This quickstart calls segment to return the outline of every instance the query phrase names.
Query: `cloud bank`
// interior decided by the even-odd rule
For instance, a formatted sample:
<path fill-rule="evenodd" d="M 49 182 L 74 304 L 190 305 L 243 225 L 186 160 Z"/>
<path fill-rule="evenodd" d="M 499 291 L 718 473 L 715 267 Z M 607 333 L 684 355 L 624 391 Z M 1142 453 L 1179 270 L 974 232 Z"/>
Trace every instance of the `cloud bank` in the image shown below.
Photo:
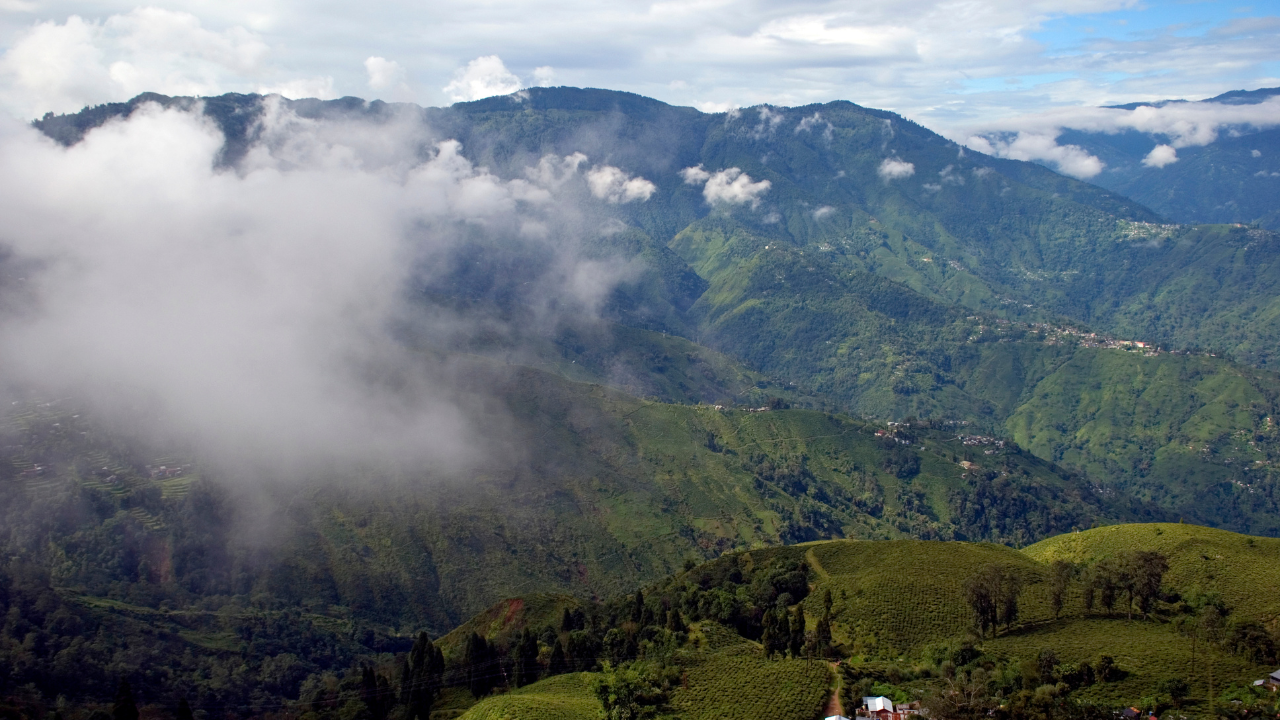
<path fill-rule="evenodd" d="M 19 35 L 0 59 L 0 101 L 24 117 L 77 111 L 85 105 L 126 100 L 146 91 L 172 95 L 214 95 L 234 89 L 279 93 L 292 97 L 334 97 L 332 76 L 287 77 L 269 63 L 270 48 L 260 35 L 237 25 L 219 33 L 205 28 L 196 15 L 146 6 L 96 22 L 72 15 L 63 22 L 40 22 Z"/>
<path fill-rule="evenodd" d="M 0 244 L 1 277 L 19 278 L 0 286 L 0 390 L 74 394 L 107 414 L 188 439 L 212 455 L 268 466 L 316 468 L 331 462 L 365 462 L 390 457 L 449 470 L 492 459 L 504 419 L 478 411 L 483 399 L 463 389 L 466 374 L 430 348 L 466 348 L 469 339 L 553 331 L 562 322 L 589 321 L 627 268 L 621 263 L 579 252 L 594 185 L 577 171 L 586 157 L 546 158 L 524 178 L 504 180 L 470 164 L 454 141 L 435 141 L 411 116 L 383 124 L 309 121 L 268 98 L 258 144 L 231 170 L 214 169 L 224 138 L 201 114 L 149 107 L 90 132 L 81 143 L 65 149 L 16 122 L 0 124 L 0 209 L 7 221 Z M 605 200 L 637 201 L 646 195 L 644 178 L 616 177 L 606 165 Z M 452 292 L 470 303 L 431 304 L 424 299 Z"/>
<path fill-rule="evenodd" d="M 1176 161 L 1176 149 L 1211 144 L 1223 132 L 1233 127 L 1264 129 L 1280 126 L 1280 97 L 1272 97 L 1258 104 L 1236 105 L 1204 102 L 1167 104 L 1160 107 L 1141 106 L 1131 110 L 1118 108 L 1081 108 L 1028 115 L 978 129 L 960 139 L 970 148 L 1002 157 L 1021 160 L 1038 160 L 1052 162 L 1063 173 L 1084 179 L 1092 178 L 1104 169 L 1105 164 L 1078 146 L 1057 144 L 1057 138 L 1066 129 L 1112 134 L 1135 131 L 1151 135 L 1162 141 L 1142 163 L 1147 166 L 1159 168 Z"/>

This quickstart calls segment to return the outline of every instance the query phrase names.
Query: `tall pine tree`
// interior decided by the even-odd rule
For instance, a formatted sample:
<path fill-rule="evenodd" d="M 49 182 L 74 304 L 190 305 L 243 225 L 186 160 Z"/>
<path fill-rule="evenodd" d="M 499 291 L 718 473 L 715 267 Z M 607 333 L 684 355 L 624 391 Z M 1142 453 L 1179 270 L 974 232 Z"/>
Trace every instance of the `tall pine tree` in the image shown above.
<path fill-rule="evenodd" d="M 402 671 L 400 698 L 406 706 L 405 720 L 429 720 L 432 707 L 440 686 L 444 663 L 442 651 L 433 644 L 426 632 L 421 632 L 416 639 L 407 659 L 405 667 Z"/>
<path fill-rule="evenodd" d="M 135 698 L 130 685 L 126 679 L 122 678 L 118 687 L 112 710 L 112 720 L 138 720 L 139 716 Z"/>

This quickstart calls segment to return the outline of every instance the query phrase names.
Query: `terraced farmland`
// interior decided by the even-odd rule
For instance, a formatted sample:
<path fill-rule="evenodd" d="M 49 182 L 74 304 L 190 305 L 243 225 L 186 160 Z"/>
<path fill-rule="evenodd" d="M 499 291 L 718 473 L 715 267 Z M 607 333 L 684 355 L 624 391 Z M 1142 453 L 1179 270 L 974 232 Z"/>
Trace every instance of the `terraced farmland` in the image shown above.
<path fill-rule="evenodd" d="M 590 686 L 591 673 L 578 673 L 553 677 L 504 694 L 483 699 L 460 717 L 464 720 L 597 720 L 603 711 Z"/>
<path fill-rule="evenodd" d="M 671 703 L 681 718 L 688 720 L 757 720 L 764 717 L 773 720 L 811 720 L 818 715 L 828 699 L 833 679 L 829 666 L 824 662 L 816 660 L 766 660 L 755 644 L 744 644 L 720 651 L 689 669 L 685 677 L 686 686 L 674 692 Z"/>

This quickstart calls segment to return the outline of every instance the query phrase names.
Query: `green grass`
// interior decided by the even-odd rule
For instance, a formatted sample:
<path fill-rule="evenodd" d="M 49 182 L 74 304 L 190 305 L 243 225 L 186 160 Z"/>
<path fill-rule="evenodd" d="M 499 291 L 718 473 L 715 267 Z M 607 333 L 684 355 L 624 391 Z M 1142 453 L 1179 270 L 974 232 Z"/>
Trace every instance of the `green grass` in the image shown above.
<path fill-rule="evenodd" d="M 461 716 L 464 720 L 596 720 L 602 715 L 602 707 L 590 688 L 591 672 L 552 677 L 505 694 L 486 698 L 477 703 Z"/>

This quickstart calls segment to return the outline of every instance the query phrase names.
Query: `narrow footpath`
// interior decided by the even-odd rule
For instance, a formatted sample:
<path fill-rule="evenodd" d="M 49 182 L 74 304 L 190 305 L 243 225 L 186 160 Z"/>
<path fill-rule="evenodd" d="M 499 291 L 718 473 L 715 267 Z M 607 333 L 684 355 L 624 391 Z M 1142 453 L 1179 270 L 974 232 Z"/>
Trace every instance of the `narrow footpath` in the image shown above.
<path fill-rule="evenodd" d="M 840 692 L 842 684 L 842 675 L 838 663 L 829 663 L 834 673 L 834 684 L 831 695 L 827 703 L 823 712 L 823 718 L 827 718 L 835 716 L 844 716 L 844 713 L 840 696 Z"/>

